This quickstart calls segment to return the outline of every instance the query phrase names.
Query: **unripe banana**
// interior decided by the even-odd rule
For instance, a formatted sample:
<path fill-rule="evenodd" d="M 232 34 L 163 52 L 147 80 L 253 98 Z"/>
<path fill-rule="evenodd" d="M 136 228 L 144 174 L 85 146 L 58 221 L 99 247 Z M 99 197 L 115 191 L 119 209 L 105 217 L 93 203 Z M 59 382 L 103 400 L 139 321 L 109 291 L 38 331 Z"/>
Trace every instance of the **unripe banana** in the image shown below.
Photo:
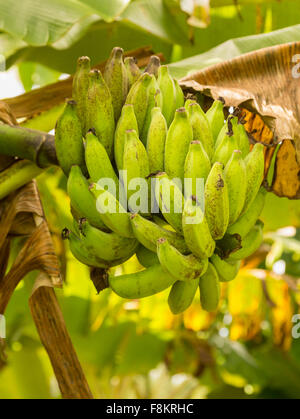
<path fill-rule="evenodd" d="M 165 145 L 168 130 L 166 121 L 159 107 L 153 107 L 151 114 L 151 121 L 148 132 L 147 141 L 147 150 L 149 162 L 149 169 L 150 173 L 154 173 L 158 171 L 164 171 Z"/>
<path fill-rule="evenodd" d="M 159 89 L 157 81 L 154 75 L 152 75 L 152 81 L 149 87 L 149 96 L 146 115 L 142 132 L 140 138 L 144 145 L 146 146 L 148 133 L 151 122 L 152 116 L 152 111 L 154 107 L 157 107 L 162 108 L 162 95 Z"/>
<path fill-rule="evenodd" d="M 206 116 L 210 126 L 214 140 L 215 143 L 221 130 L 224 125 L 224 118 L 225 120 L 223 108 L 224 108 L 223 102 L 219 100 L 215 100 L 210 108 L 206 113 Z"/>
<path fill-rule="evenodd" d="M 259 219 L 256 224 L 244 238 L 243 237 L 241 242 L 242 248 L 235 252 L 230 254 L 230 256 L 227 261 L 231 262 L 232 261 L 241 260 L 246 258 L 253 254 L 260 246 L 263 240 L 263 224 Z"/>
<path fill-rule="evenodd" d="M 163 270 L 163 268 L 158 264 L 142 271 L 136 273 L 118 276 L 109 276 L 109 284 L 112 290 L 118 295 L 123 298 L 130 299 L 139 299 L 154 295 L 170 287 L 176 280 L 175 278 Z"/>
<path fill-rule="evenodd" d="M 205 187 L 205 214 L 212 237 L 215 241 L 221 239 L 224 235 L 227 229 L 229 221 L 229 207 L 228 190 L 223 171 L 223 165 L 220 163 L 215 163 L 212 168 L 207 180 Z"/>
<path fill-rule="evenodd" d="M 156 253 L 153 252 L 149 250 L 142 245 L 140 244 L 136 252 L 136 255 L 139 262 L 143 267 L 148 268 L 154 265 L 155 265 L 159 264 L 159 260 Z"/>
<path fill-rule="evenodd" d="M 94 129 L 98 140 L 102 143 L 106 150 L 108 155 L 112 158 L 112 154 L 115 126 L 114 113 L 111 94 L 99 70 L 94 70 L 89 73 L 90 79 L 90 86 L 88 91 L 87 100 L 86 117 L 88 129 Z"/>
<path fill-rule="evenodd" d="M 157 253 L 159 261 L 164 268 L 179 281 L 190 281 L 194 280 L 204 274 L 207 268 L 208 264 L 208 259 L 199 259 L 192 255 L 191 254 L 186 256 L 182 254 L 173 246 L 169 243 L 167 239 L 162 238 L 157 241 Z"/>
<path fill-rule="evenodd" d="M 193 133 L 192 128 L 189 121 L 188 114 L 185 108 L 179 108 L 175 113 L 175 117 L 169 129 L 167 136 L 165 148 L 165 170 L 170 178 L 180 178 L 183 183 L 184 177 L 184 165 L 191 141 L 193 140 Z"/>
<path fill-rule="evenodd" d="M 267 191 L 262 187 L 259 191 L 257 195 L 252 203 L 247 210 L 247 211 L 242 214 L 235 223 L 228 228 L 227 233 L 232 235 L 237 234 L 241 236 L 242 238 L 246 236 L 250 231 L 255 224 L 257 220 L 262 212 L 265 203 L 265 199 Z"/>
<path fill-rule="evenodd" d="M 163 100 L 162 112 L 167 122 L 169 127 L 173 120 L 177 102 L 177 96 L 176 87 L 173 79 L 170 74 L 167 66 L 164 65 L 159 67 L 158 74 L 158 83 L 160 91 L 162 92 Z"/>
<path fill-rule="evenodd" d="M 187 100 L 185 106 L 188 112 L 189 116 L 189 120 L 192 127 L 193 133 L 193 141 L 201 141 L 202 144 L 209 158 L 212 159 L 214 152 L 214 141 L 212 132 L 209 123 L 205 114 L 200 106 L 197 102 L 191 100 Z"/>
<path fill-rule="evenodd" d="M 242 154 L 240 150 L 234 150 L 232 156 L 228 162 L 225 168 L 224 173 L 228 189 L 229 205 L 229 225 L 231 225 L 237 220 L 241 213 L 245 203 L 247 182 L 246 167 L 245 163 L 242 157 Z"/>
<path fill-rule="evenodd" d="M 101 218 L 104 223 L 110 230 L 123 237 L 128 238 L 133 238 L 134 236 L 130 221 L 130 216 L 123 207 L 113 194 L 98 185 L 94 184 L 90 188 L 97 201 L 96 202 L 97 209 Z"/>
<path fill-rule="evenodd" d="M 142 133 L 148 108 L 149 96 L 149 88 L 153 80 L 150 74 L 144 72 L 137 81 L 131 88 L 129 92 L 126 100 L 126 104 L 131 104 L 134 106 L 134 110 L 138 125 L 139 133 Z"/>
<path fill-rule="evenodd" d="M 163 172 L 159 172 L 152 177 L 155 179 L 155 197 L 163 216 L 166 220 L 177 232 L 182 233 L 182 215 L 184 204 L 184 198 L 180 188 L 179 188 L 177 184 L 170 179 L 167 174 Z"/>
<path fill-rule="evenodd" d="M 199 201 L 202 197 L 198 196 L 201 191 L 197 191 L 198 188 L 201 188 L 201 186 L 204 186 L 211 169 L 211 165 L 210 160 L 200 141 L 192 141 L 189 147 L 189 150 L 185 161 L 184 170 L 184 174 L 185 180 L 190 179 L 192 189 L 190 195 L 196 196 Z M 198 183 L 203 179 L 203 185 Z"/>
<path fill-rule="evenodd" d="M 179 281 L 173 284 L 168 298 L 168 304 L 171 311 L 175 315 L 182 313 L 189 308 L 193 301 L 199 285 L 199 278 L 187 282 Z"/>
<path fill-rule="evenodd" d="M 88 222 L 84 222 L 81 226 L 82 238 L 81 238 L 85 246 L 91 254 L 97 255 L 102 259 L 109 261 L 124 258 L 128 259 L 135 254 L 138 244 L 137 240 L 128 238 L 122 237 L 115 233 L 107 233 L 100 230 L 91 226 Z"/>
<path fill-rule="evenodd" d="M 66 104 L 64 111 L 57 122 L 55 136 L 55 144 L 57 157 L 61 168 L 67 177 L 71 169 L 72 165 L 79 165 L 85 175 L 87 171 L 84 158 L 84 146 L 82 136 L 82 128 L 76 109 L 76 102 L 70 99 Z"/>
<path fill-rule="evenodd" d="M 228 135 L 226 134 L 223 138 L 216 150 L 213 157 L 213 163 L 217 162 L 222 163 L 225 167 L 233 154 L 234 150 L 238 150 L 238 144 L 236 135 Z"/>
<path fill-rule="evenodd" d="M 111 93 L 114 112 L 115 121 L 117 122 L 120 116 L 122 108 L 125 102 L 129 88 L 128 86 L 129 84 L 128 78 L 127 71 L 123 62 L 123 52 L 124 54 L 123 48 L 115 47 L 112 51 L 110 56 L 105 67 L 104 74 L 104 79 Z"/>
<path fill-rule="evenodd" d="M 157 78 L 158 76 L 158 72 L 159 68 L 161 65 L 160 59 L 159 57 L 154 55 L 155 56 L 151 56 L 148 64 L 144 72 L 153 75 Z"/>
<path fill-rule="evenodd" d="M 175 89 L 175 110 L 180 109 L 178 108 L 184 107 L 184 94 L 181 88 L 177 79 L 174 79 Z"/>
<path fill-rule="evenodd" d="M 200 294 L 201 304 L 202 308 L 206 311 L 211 312 L 216 310 L 218 306 L 220 298 L 220 288 L 219 277 L 217 272 L 214 266 L 209 262 L 207 272 L 200 278 Z"/>
<path fill-rule="evenodd" d="M 103 178 L 110 178 L 114 183 L 116 187 L 116 196 L 118 196 L 119 186 L 119 180 L 115 172 L 105 148 L 98 140 L 93 131 L 89 131 L 86 137 L 85 154 L 85 158 L 88 171 L 92 182 L 96 183 Z"/>
<path fill-rule="evenodd" d="M 228 282 L 234 280 L 237 275 L 239 271 L 241 265 L 241 261 L 231 262 L 231 263 L 221 259 L 217 254 L 215 254 L 211 257 L 210 261 L 214 266 L 219 276 L 219 281 L 222 282 Z"/>
<path fill-rule="evenodd" d="M 136 58 L 132 57 L 126 57 L 124 61 L 124 64 L 127 72 L 128 82 L 128 88 L 130 89 L 136 81 L 140 78 L 141 74 L 141 72 L 137 64 L 137 62 Z"/>
<path fill-rule="evenodd" d="M 117 167 L 119 171 L 123 169 L 124 146 L 126 138 L 126 130 L 135 130 L 139 134 L 138 127 L 133 105 L 129 104 L 125 104 L 122 109 L 121 116 L 117 124 L 115 133 L 114 148 L 114 152 L 115 160 Z"/>
<path fill-rule="evenodd" d="M 237 125 L 237 137 L 239 149 L 242 153 L 242 157 L 245 158 L 249 154 L 250 150 L 250 146 L 249 139 L 247 133 L 243 124 L 239 123 Z"/>
<path fill-rule="evenodd" d="M 244 213 L 250 206 L 254 200 L 260 188 L 261 184 L 263 180 L 264 170 L 264 147 L 261 143 L 256 143 L 252 150 L 245 159 L 247 175 L 247 186 L 245 204 L 243 210 Z"/>
<path fill-rule="evenodd" d="M 237 146 L 236 149 L 239 149 L 238 144 L 238 120 L 237 116 L 229 115 L 226 122 L 223 126 L 219 133 L 219 134 L 215 143 L 215 149 L 216 151 L 224 139 L 225 138 L 229 136 L 234 137 L 232 140 L 234 141 L 232 142 L 237 142 Z"/>
<path fill-rule="evenodd" d="M 85 218 L 95 227 L 105 230 L 107 229 L 106 225 L 103 222 L 96 207 L 96 200 L 89 188 L 89 184 L 87 180 L 83 175 L 81 170 L 79 166 L 72 166 L 69 176 L 67 185 L 67 189 L 71 202 L 71 206 L 73 210 L 77 213 L 77 218 Z"/>
<path fill-rule="evenodd" d="M 211 235 L 207 221 L 200 206 L 195 197 L 189 197 L 186 201 L 182 219 L 183 231 L 185 241 L 188 247 L 192 253 L 196 256 L 201 259 L 205 259 L 211 256 L 215 249 L 215 243 Z"/>
<path fill-rule="evenodd" d="M 112 261 L 103 260 L 101 257 L 90 252 L 82 240 L 73 233 L 69 231 L 64 238 L 69 240 L 70 249 L 73 255 L 77 260 L 86 265 L 92 267 L 96 267 L 105 269 L 109 269 L 111 267 L 120 265 L 127 260 L 123 258 Z"/>
<path fill-rule="evenodd" d="M 77 70 L 74 76 L 73 80 L 73 84 L 72 95 L 77 104 L 77 113 L 81 122 L 82 130 L 82 134 L 85 135 L 88 129 L 86 126 L 86 117 L 87 95 L 88 93 L 90 80 L 89 75 L 91 68 L 90 58 L 85 56 L 79 58 L 77 62 Z"/>
<path fill-rule="evenodd" d="M 124 147 L 123 166 L 123 170 L 126 171 L 127 177 L 127 196 L 128 202 L 135 192 L 134 190 L 131 190 L 130 183 L 133 180 L 138 179 L 136 178 L 146 179 L 150 172 L 149 168 L 149 164 L 147 152 L 143 144 L 139 139 L 137 134 L 135 130 L 126 131 L 126 138 Z M 148 188 L 147 190 L 147 196 L 144 197 L 144 202 L 148 207 Z"/>
<path fill-rule="evenodd" d="M 131 222 L 133 230 L 135 236 L 141 244 L 149 250 L 156 253 L 157 249 L 157 241 L 161 238 L 167 239 L 169 243 L 182 253 L 185 254 L 191 253 L 190 252 L 182 236 L 176 233 L 161 227 L 155 223 L 145 218 L 138 214 L 133 214 L 131 217 Z"/>

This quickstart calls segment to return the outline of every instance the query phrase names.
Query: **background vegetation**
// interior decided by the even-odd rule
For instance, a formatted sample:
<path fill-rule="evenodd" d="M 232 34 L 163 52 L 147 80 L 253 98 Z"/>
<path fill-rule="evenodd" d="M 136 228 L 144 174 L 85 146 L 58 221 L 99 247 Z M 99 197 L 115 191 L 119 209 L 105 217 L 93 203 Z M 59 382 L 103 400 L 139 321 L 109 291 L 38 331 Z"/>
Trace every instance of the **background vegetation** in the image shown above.
<path fill-rule="evenodd" d="M 300 203 L 269 194 L 262 219 L 265 223 L 266 242 L 259 253 L 246 262 L 237 279 L 223 290 L 222 303 L 218 314 L 208 314 L 200 310 L 199 297 L 183 316 L 173 316 L 167 306 L 165 293 L 140 301 L 127 302 L 106 291 L 97 296 L 89 277 L 88 269 L 73 258 L 60 239 L 60 232 L 67 222 L 69 216 L 65 191 L 66 181 L 59 169 L 50 169 L 37 179 L 47 218 L 65 275 L 66 282 L 63 291 L 57 291 L 69 331 L 95 397 L 250 397 L 300 397 L 300 339 L 292 339 L 292 316 L 299 311 L 300 241 Z M 265 46 L 300 40 L 300 9 L 297 1 L 211 0 L 210 7 L 193 7 L 202 2 L 173 0 L 43 0 L 0 0 L 0 54 L 6 57 L 7 69 L 16 66 L 25 90 L 55 82 L 65 74 L 73 74 L 77 56 L 89 55 L 95 64 L 105 59 L 114 45 L 128 50 L 150 44 L 154 51 L 163 53 L 174 75 L 179 78 L 193 71 Z M 34 272 L 22 282 L 10 303 L 6 313 L 7 327 L 8 364 L 0 371 L 0 398 L 56 398 L 59 393 L 51 366 L 33 325 L 27 303 L 35 276 Z M 118 269 L 129 270 L 138 262 L 133 259 Z M 13 247 L 16 255 L 21 244 L 17 240 Z"/>

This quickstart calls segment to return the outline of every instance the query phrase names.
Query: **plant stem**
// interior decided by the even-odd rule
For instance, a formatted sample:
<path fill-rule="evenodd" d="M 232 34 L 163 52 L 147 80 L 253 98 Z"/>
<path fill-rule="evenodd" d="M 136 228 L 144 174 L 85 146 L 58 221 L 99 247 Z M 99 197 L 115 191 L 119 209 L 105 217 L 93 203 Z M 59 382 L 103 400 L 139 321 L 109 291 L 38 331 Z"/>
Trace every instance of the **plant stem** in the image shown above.
<path fill-rule="evenodd" d="M 0 200 L 4 198 L 11 193 L 17 189 L 23 186 L 41 173 L 42 173 L 43 169 L 39 168 L 33 162 L 22 160 L 18 161 L 4 171 L 0 173 Z"/>
<path fill-rule="evenodd" d="M 39 168 L 45 168 L 54 165 L 58 165 L 55 148 L 55 141 L 53 136 L 44 132 L 36 131 L 16 126 L 0 125 L 0 154 L 16 157 L 29 160 L 35 163 Z"/>

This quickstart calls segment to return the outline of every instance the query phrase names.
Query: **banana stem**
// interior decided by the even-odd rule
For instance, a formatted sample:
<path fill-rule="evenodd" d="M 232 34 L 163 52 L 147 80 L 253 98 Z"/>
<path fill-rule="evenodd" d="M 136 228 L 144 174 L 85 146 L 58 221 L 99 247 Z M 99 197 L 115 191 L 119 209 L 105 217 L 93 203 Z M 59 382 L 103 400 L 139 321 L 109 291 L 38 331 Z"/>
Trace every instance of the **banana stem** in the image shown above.
<path fill-rule="evenodd" d="M 0 125 L 0 154 L 16 157 L 29 160 L 35 163 L 39 168 L 45 168 L 54 165 L 58 165 L 55 148 L 54 136 L 51 135 L 44 132 L 37 131 L 15 126 L 4 125 Z"/>
<path fill-rule="evenodd" d="M 41 173 L 42 173 L 43 169 L 39 168 L 33 162 L 22 160 L 18 161 L 4 171 L 0 173 L 0 200 L 4 198 L 17 189 L 23 186 Z"/>

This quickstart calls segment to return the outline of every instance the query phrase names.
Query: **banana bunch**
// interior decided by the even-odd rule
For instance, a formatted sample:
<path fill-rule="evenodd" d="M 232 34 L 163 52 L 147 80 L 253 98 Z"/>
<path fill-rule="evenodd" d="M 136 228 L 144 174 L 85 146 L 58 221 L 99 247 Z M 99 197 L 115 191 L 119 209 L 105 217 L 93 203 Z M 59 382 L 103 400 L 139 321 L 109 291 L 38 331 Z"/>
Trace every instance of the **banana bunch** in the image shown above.
<path fill-rule="evenodd" d="M 122 298 L 134 299 L 148 297 L 171 287 L 167 303 L 174 314 L 182 313 L 190 306 L 199 288 L 202 308 L 210 312 L 217 309 L 220 296 L 220 283 L 233 280 L 238 273 L 242 260 L 257 250 L 262 241 L 263 224 L 258 219 L 263 209 L 266 191 L 261 187 L 264 173 L 264 156 L 263 145 L 256 143 L 251 151 L 246 131 L 236 116 L 231 115 L 224 121 L 223 102 L 216 100 L 206 114 L 195 100 L 186 100 L 178 82 L 171 77 L 167 66 L 161 65 L 159 57 L 153 56 L 143 73 L 133 57 L 124 58 L 122 48 L 114 48 L 103 72 L 92 70 L 89 57 L 80 57 L 73 83 L 73 98 L 68 100 L 56 127 L 56 150 L 60 166 L 68 178 L 67 189 L 74 219 L 72 230 L 64 230 L 63 237 L 68 239 L 72 253 L 81 262 L 91 267 L 106 269 L 122 264 L 134 255 L 145 269 L 131 274 L 118 276 L 108 275 L 108 286 Z"/>

